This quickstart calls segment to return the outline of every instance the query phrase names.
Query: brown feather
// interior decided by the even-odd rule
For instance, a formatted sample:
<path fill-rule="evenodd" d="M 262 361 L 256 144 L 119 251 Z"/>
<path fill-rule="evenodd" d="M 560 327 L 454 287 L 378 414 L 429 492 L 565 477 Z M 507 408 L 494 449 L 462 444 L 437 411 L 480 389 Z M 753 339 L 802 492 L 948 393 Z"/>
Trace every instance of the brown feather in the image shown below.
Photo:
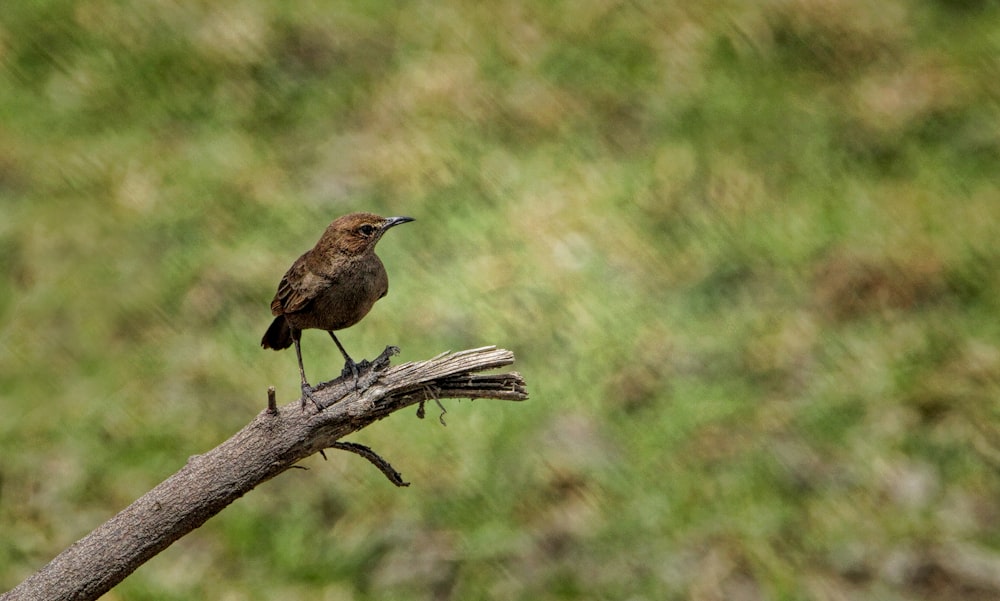
<path fill-rule="evenodd" d="M 285 316 L 291 329 L 298 330 L 313 328 L 334 331 L 354 325 L 368 313 L 375 302 L 386 295 L 388 288 L 387 274 L 381 261 L 375 253 L 375 246 L 388 227 L 411 220 L 407 218 L 385 218 L 369 213 L 355 213 L 341 217 L 330 224 L 314 247 L 302 255 L 295 261 L 282 278 L 270 306 L 273 316 Z"/>

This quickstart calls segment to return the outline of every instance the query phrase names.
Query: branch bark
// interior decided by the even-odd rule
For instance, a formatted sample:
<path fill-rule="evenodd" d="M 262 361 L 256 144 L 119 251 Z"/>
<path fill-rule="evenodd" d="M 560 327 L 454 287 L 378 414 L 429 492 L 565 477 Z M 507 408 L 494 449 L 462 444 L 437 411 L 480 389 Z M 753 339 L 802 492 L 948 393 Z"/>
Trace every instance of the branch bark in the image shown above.
<path fill-rule="evenodd" d="M 398 485 L 406 485 L 395 471 L 370 448 L 336 441 L 406 407 L 436 398 L 487 398 L 514 401 L 527 399 L 526 384 L 518 372 L 482 376 L 478 372 L 512 364 L 515 358 L 510 351 L 488 347 L 438 355 L 430 360 L 389 367 L 389 358 L 399 350 L 389 346 L 380 357 L 362 367 L 357 383 L 349 376 L 318 386 L 313 394 L 317 404 L 290 403 L 274 411 L 266 409 L 228 440 L 206 454 L 191 456 L 184 467 L 73 545 L 9 592 L 0 595 L 0 601 L 71 600 L 95 600 L 151 558 L 258 485 L 293 467 L 299 460 L 328 448 L 338 448 L 362 454 Z"/>

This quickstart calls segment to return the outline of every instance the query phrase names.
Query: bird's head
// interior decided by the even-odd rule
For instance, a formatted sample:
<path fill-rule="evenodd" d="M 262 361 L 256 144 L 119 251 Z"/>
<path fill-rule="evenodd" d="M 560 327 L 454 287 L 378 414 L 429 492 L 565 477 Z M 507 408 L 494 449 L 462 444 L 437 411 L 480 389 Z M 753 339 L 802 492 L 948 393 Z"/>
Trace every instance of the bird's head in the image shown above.
<path fill-rule="evenodd" d="M 392 227 L 415 220 L 410 217 L 383 217 L 370 213 L 353 213 L 341 217 L 332 222 L 325 231 L 323 238 L 329 241 L 333 252 L 350 256 L 359 255 L 373 251 L 375 246 L 385 232 Z"/>

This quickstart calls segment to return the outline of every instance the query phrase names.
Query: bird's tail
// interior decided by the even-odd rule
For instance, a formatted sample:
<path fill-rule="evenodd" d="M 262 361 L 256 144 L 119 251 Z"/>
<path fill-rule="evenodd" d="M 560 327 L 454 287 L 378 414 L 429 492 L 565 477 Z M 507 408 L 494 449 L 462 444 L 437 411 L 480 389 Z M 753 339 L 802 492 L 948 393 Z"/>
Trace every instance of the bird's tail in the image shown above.
<path fill-rule="evenodd" d="M 293 332 L 284 315 L 279 315 L 274 319 L 261 340 L 261 347 L 267 349 L 282 350 L 291 346 L 293 342 Z"/>

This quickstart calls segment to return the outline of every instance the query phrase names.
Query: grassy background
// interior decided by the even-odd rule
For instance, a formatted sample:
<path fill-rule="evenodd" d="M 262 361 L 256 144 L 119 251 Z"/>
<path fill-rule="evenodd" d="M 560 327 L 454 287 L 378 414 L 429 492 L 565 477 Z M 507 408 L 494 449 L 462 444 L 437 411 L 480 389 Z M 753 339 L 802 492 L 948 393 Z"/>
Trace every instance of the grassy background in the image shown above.
<path fill-rule="evenodd" d="M 298 396 L 294 355 L 259 349 L 273 290 L 283 271 L 337 215 L 357 210 L 416 216 L 379 245 L 391 279 L 390 293 L 363 323 L 339 336 L 354 356 L 374 356 L 387 343 L 402 346 L 404 361 L 488 343 L 514 349 L 533 398 L 523 405 L 448 400 L 448 427 L 400 413 L 352 438 L 379 450 L 414 486 L 397 490 L 360 458 L 340 453 L 269 482 L 142 567 L 106 598 L 143 599 L 998 599 L 1000 562 L 1000 277 L 1000 7 L 989 0 L 770 0 L 763 2 L 553 2 L 272 3 L 250 0 L 201 3 L 48 0 L 5 4 L 0 20 L 0 591 L 13 585 L 199 453 L 222 441 L 262 409 L 269 383 L 284 403 Z M 339 371 L 339 354 L 324 334 L 305 334 L 306 369 L 317 381 Z"/>

